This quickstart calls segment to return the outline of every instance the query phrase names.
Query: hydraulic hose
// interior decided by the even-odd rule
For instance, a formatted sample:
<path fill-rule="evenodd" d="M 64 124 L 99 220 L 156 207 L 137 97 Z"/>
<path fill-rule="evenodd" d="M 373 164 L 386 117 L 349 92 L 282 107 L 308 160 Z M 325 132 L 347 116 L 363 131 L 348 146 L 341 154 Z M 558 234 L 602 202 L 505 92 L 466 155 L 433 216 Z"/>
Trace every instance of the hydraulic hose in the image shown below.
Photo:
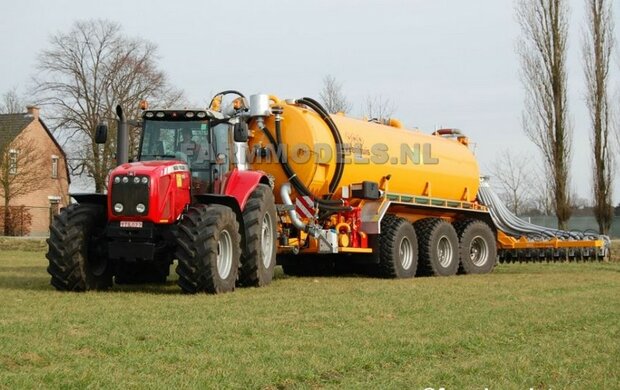
<path fill-rule="evenodd" d="M 268 128 L 263 126 L 261 129 L 274 147 L 279 158 L 278 162 L 279 162 L 287 177 L 297 192 L 304 196 L 308 196 L 313 197 L 312 193 L 309 190 L 298 177 L 290 165 L 289 165 L 280 149 L 282 144 L 281 133 L 281 121 L 276 120 L 275 125 L 276 133 L 276 137 L 275 139 Z M 342 206 L 342 200 L 336 200 L 316 199 L 320 209 L 324 209 L 329 208 L 330 210 L 343 211 L 349 210 L 349 208 Z"/>
<path fill-rule="evenodd" d="M 245 99 L 245 97 L 241 92 L 234 90 L 224 90 L 226 91 L 222 91 L 214 95 L 208 106 L 210 108 L 215 100 L 217 96 L 223 95 L 234 94 L 244 99 Z"/>
<path fill-rule="evenodd" d="M 547 240 L 555 237 L 567 240 L 580 240 L 599 237 L 599 235 L 585 232 L 571 231 L 565 231 L 557 229 L 543 227 L 529 223 L 519 218 L 511 212 L 491 189 L 488 184 L 483 182 L 480 186 L 478 193 L 479 198 L 481 202 L 488 207 L 493 221 L 497 228 L 509 235 L 516 237 L 523 236 L 536 240 Z"/>

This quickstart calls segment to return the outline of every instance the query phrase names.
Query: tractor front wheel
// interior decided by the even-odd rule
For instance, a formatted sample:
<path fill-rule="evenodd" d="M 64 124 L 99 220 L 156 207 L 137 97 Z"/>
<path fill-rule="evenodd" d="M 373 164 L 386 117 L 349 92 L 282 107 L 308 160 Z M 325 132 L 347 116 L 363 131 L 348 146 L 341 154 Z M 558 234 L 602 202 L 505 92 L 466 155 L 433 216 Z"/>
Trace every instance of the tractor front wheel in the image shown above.
<path fill-rule="evenodd" d="M 62 210 L 54 219 L 50 227 L 50 236 L 48 240 L 48 251 L 46 256 L 49 261 L 48 272 L 52 276 L 51 283 L 57 290 L 66 291 L 104 290 L 111 286 L 113 269 L 107 256 L 105 244 L 102 238 L 106 222 L 104 208 L 98 205 L 88 204 L 73 204 Z"/>
<path fill-rule="evenodd" d="M 209 292 L 213 294 L 233 291 L 238 277 L 240 253 L 241 253 L 239 227 L 235 213 L 228 207 L 220 205 L 206 205 L 198 204 L 190 207 L 178 225 L 177 252 L 178 265 L 176 271 L 179 276 L 178 284 L 185 293 Z"/>

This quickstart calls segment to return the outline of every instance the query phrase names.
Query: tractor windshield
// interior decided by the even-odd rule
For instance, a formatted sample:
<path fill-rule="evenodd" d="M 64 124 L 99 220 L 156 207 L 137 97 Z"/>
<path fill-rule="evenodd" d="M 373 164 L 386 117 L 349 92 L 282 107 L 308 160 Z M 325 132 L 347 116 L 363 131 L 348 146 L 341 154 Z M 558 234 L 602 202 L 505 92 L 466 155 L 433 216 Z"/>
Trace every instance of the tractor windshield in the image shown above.
<path fill-rule="evenodd" d="M 208 168 L 209 158 L 209 130 L 208 121 L 176 121 L 154 120 L 145 120 L 141 151 L 140 152 L 140 160 L 143 161 L 163 159 L 174 159 L 186 161 L 193 168 Z"/>

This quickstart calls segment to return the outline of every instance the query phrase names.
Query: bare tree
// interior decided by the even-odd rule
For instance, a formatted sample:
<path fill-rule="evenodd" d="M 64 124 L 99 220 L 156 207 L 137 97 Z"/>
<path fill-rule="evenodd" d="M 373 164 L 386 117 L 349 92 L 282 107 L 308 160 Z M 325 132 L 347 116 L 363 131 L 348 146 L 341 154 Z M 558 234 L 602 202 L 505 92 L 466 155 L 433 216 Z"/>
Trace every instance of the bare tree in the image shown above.
<path fill-rule="evenodd" d="M 374 120 L 383 121 L 389 119 L 393 114 L 395 110 L 395 106 L 391 100 L 380 95 L 376 95 L 372 96 L 368 95 L 365 99 L 362 106 L 362 115 L 366 117 L 370 120 Z"/>
<path fill-rule="evenodd" d="M 51 47 L 40 55 L 38 62 L 39 78 L 35 79 L 36 89 L 41 104 L 48 107 L 57 132 L 68 147 L 71 172 L 80 175 L 84 173 L 94 181 L 95 191 L 100 192 L 106 187 L 106 175 L 114 165 L 115 139 L 116 128 L 115 121 L 111 123 L 109 141 L 102 146 L 96 144 L 94 138 L 96 126 L 100 120 L 112 120 L 116 104 L 120 104 L 126 109 L 129 119 L 136 119 L 138 115 L 138 104 L 141 99 L 147 99 L 156 104 L 163 101 L 169 103 L 179 100 L 182 94 L 169 86 L 165 74 L 156 67 L 156 45 L 141 39 L 125 38 L 119 25 L 108 21 L 91 20 L 76 23 L 68 33 L 60 33 L 51 37 Z M 135 151 L 138 138 L 135 128 L 130 135 L 130 153 Z"/>
<path fill-rule="evenodd" d="M 591 141 L 593 156 L 593 176 L 594 212 L 599 228 L 600 233 L 605 234 L 609 232 L 613 218 L 613 210 L 612 197 L 614 164 L 613 157 L 613 143 L 609 102 L 609 75 L 610 61 L 614 44 L 613 30 L 612 3 L 607 0 L 586 0 L 587 20 L 587 29 L 584 34 L 583 45 L 583 52 L 584 70 L 586 81 L 586 99 L 592 125 Z"/>
<path fill-rule="evenodd" d="M 529 156 L 522 154 L 514 153 L 507 149 L 497 155 L 492 167 L 491 171 L 494 180 L 500 184 L 501 190 L 500 195 L 510 210 L 516 215 L 521 215 L 533 198 L 533 182 L 532 169 Z"/>
<path fill-rule="evenodd" d="M 23 104 L 22 100 L 17 92 L 17 88 L 13 88 L 3 94 L 1 98 L 0 105 L 0 114 L 9 114 L 20 113 L 24 111 L 25 104 Z"/>
<path fill-rule="evenodd" d="M 332 114 L 340 112 L 346 113 L 351 110 L 351 105 L 342 91 L 342 84 L 337 81 L 334 76 L 328 75 L 323 78 L 323 87 L 319 94 L 321 100 L 327 111 Z"/>
<path fill-rule="evenodd" d="M 568 122 L 566 57 L 568 29 L 568 5 L 566 0 L 519 0 L 516 7 L 517 17 L 522 33 L 518 51 L 521 59 L 522 73 L 522 80 L 526 91 L 525 108 L 523 115 L 523 125 L 525 132 L 541 151 L 546 168 L 551 175 L 554 206 L 559 228 L 566 229 L 571 214 L 570 199 L 570 177 L 569 172 L 572 131 Z"/>
<path fill-rule="evenodd" d="M 24 135 L 20 135 L 11 142 L 4 145 L 0 149 L 0 194 L 3 198 L 4 212 L 4 235 L 9 235 L 10 231 L 10 226 L 8 222 L 10 219 L 10 203 L 16 198 L 32 192 L 40 188 L 40 184 L 46 177 L 48 171 L 45 168 L 45 161 L 39 150 L 37 150 L 35 142 L 30 138 Z"/>

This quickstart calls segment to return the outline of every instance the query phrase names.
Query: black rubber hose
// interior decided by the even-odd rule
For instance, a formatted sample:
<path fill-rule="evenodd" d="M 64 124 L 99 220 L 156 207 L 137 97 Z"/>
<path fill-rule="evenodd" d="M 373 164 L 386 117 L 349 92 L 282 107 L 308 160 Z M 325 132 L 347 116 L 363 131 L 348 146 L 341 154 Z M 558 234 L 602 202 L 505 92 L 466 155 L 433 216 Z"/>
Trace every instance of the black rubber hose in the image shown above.
<path fill-rule="evenodd" d="M 245 97 L 241 92 L 234 90 L 224 90 L 226 91 L 222 91 L 214 95 L 208 106 L 210 108 L 212 105 L 216 97 L 221 95 L 234 94 L 239 96 L 240 97 L 245 99 Z"/>
<path fill-rule="evenodd" d="M 328 199 L 335 192 L 343 174 L 344 168 L 344 145 L 339 131 L 328 112 L 315 100 L 311 98 L 305 97 L 301 101 L 317 112 L 327 124 L 334 139 L 337 149 L 336 170 L 329 185 L 329 190 Z"/>
<path fill-rule="evenodd" d="M 301 195 L 313 197 L 312 193 L 309 190 L 297 176 L 284 157 L 283 153 L 281 153 L 280 148 L 282 144 L 281 133 L 281 125 L 280 121 L 276 121 L 276 137 L 275 140 L 268 128 L 264 127 L 262 129 L 263 132 L 267 137 L 275 149 L 277 156 L 279 156 L 279 162 L 292 185 Z M 339 207 L 343 207 L 341 200 L 335 200 L 315 199 L 319 205 L 319 209 Z"/>
<path fill-rule="evenodd" d="M 328 200 L 336 190 L 344 172 L 344 147 L 342 138 L 338 129 L 328 112 L 323 107 L 320 103 L 313 99 L 308 97 L 304 97 L 296 101 L 297 103 L 306 105 L 312 109 L 324 120 L 331 132 L 337 148 L 336 169 L 330 182 L 327 196 Z"/>

